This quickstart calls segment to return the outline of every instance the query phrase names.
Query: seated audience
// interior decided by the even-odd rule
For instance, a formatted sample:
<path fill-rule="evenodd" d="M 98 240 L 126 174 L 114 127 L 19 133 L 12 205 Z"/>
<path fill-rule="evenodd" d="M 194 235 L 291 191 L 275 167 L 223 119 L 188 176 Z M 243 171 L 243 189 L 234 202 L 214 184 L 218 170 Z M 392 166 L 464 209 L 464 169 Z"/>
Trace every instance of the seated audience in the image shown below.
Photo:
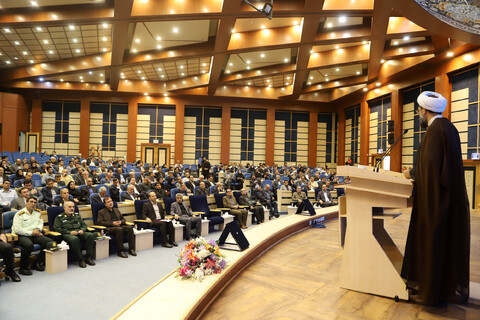
<path fill-rule="evenodd" d="M 121 213 L 118 208 L 114 208 L 114 203 L 111 197 L 106 196 L 104 200 L 105 208 L 101 209 L 98 213 L 98 225 L 107 227 L 106 235 L 115 235 L 116 240 L 117 256 L 124 258 L 128 258 L 124 251 L 123 239 L 123 235 L 125 235 L 128 241 L 129 246 L 128 253 L 133 256 L 137 255 L 135 251 L 135 238 L 133 230 L 133 226 L 126 224 L 126 220 Z"/>
<path fill-rule="evenodd" d="M 264 209 L 262 205 L 257 201 L 253 200 L 250 196 L 246 191 L 246 189 L 241 189 L 241 194 L 239 198 L 238 199 L 238 203 L 241 205 L 247 205 L 251 211 L 253 211 L 257 224 L 263 223 L 264 221 Z"/>
<path fill-rule="evenodd" d="M 213 194 L 224 193 L 225 191 L 223 187 L 223 184 L 220 182 L 219 182 L 215 185 L 217 186 L 213 188 L 212 193 Z"/>
<path fill-rule="evenodd" d="M 189 207 L 183 203 L 183 194 L 176 194 L 176 202 L 171 203 L 171 215 L 174 215 L 174 218 L 179 221 L 186 226 L 186 234 L 187 240 L 191 240 L 191 226 L 193 222 L 195 224 L 196 232 L 196 237 L 201 237 L 201 230 L 202 226 L 201 221 L 201 217 L 194 216 L 193 213 Z"/>
<path fill-rule="evenodd" d="M 52 178 L 48 178 L 46 181 L 46 186 L 41 189 L 42 196 L 43 198 L 42 200 L 46 205 L 51 206 L 53 205 L 53 199 L 55 196 L 60 194 L 60 190 L 59 188 L 54 186 L 54 182 Z"/>
<path fill-rule="evenodd" d="M 11 184 L 9 180 L 4 181 L 4 182 L 0 191 L 0 207 L 3 213 L 11 210 L 13 199 L 14 201 L 17 197 L 17 193 L 15 189 L 11 188 Z"/>
<path fill-rule="evenodd" d="M 6 276 L 7 276 L 14 282 L 20 282 L 21 280 L 14 270 L 14 255 L 13 246 L 9 243 L 8 243 L 6 235 L 2 233 L 1 235 L 0 233 L 0 255 L 1 255 L 3 259 L 3 263 L 5 267 L 4 271 Z M 1 266 L 0 264 L 0 268 L 1 270 Z"/>
<path fill-rule="evenodd" d="M 326 184 L 323 184 L 322 187 L 321 191 L 319 191 L 317 196 L 317 200 L 321 207 L 326 207 L 330 206 L 337 205 L 337 203 L 334 203 L 331 195 L 329 190 L 327 190 L 327 188 Z"/>
<path fill-rule="evenodd" d="M 292 195 L 292 205 L 294 206 L 298 206 L 302 203 L 304 199 L 308 199 L 307 198 L 306 194 L 302 191 L 300 186 L 299 185 L 296 189 L 296 193 L 295 191 Z"/>
<path fill-rule="evenodd" d="M 272 191 L 270 189 L 270 185 L 266 184 L 264 189 L 260 189 L 260 190 L 257 195 L 258 195 L 259 202 L 268 209 L 270 210 L 270 218 L 276 217 L 277 219 L 279 216 L 278 209 L 278 205 L 276 201 L 274 199 Z"/>
<path fill-rule="evenodd" d="M 237 218 L 238 224 L 239 224 L 241 228 L 247 228 L 246 224 L 248 215 L 248 211 L 244 209 L 239 208 L 239 206 L 237 202 L 235 197 L 233 195 L 231 189 L 227 189 L 226 194 L 222 199 L 223 206 L 230 209 L 229 213 L 236 216 Z"/>
<path fill-rule="evenodd" d="M 62 188 L 64 189 L 60 189 L 60 197 L 55 197 L 52 206 L 63 206 L 65 201 L 74 201 L 72 196 L 70 196 L 68 188 Z M 73 183 L 72 181 L 71 183 Z"/>
<path fill-rule="evenodd" d="M 163 188 L 163 184 L 160 182 L 156 182 L 155 185 L 153 192 L 154 191 L 157 197 L 157 199 L 161 200 L 167 196 L 166 193 L 165 189 Z"/>
<path fill-rule="evenodd" d="M 139 194 L 134 192 L 134 186 L 131 184 L 130 183 L 127 187 L 127 192 L 122 194 L 121 199 L 123 201 L 127 200 L 131 200 L 133 201 L 138 199 L 139 198 Z"/>
<path fill-rule="evenodd" d="M 79 213 L 74 212 L 75 208 L 74 202 L 67 200 L 64 203 L 64 213 L 60 214 L 55 218 L 54 227 L 55 231 L 61 233 L 63 237 L 76 257 L 81 268 L 85 268 L 87 264 L 94 266 L 93 256 L 95 234 L 87 231 L 87 226 Z M 86 254 L 84 258 L 82 253 L 81 242 L 84 242 L 86 247 Z"/>
<path fill-rule="evenodd" d="M 107 190 L 105 186 L 103 186 L 98 189 L 98 194 L 94 194 L 92 197 L 91 201 L 92 203 L 94 202 L 103 203 L 105 198 L 107 195 Z"/>
<path fill-rule="evenodd" d="M 112 180 L 113 182 L 109 189 L 110 191 L 110 197 L 114 200 L 112 201 L 119 202 L 120 200 L 120 193 L 123 191 L 125 191 L 125 187 L 119 183 L 119 179 L 115 177 Z"/>
<path fill-rule="evenodd" d="M 80 196 L 79 200 L 83 203 L 86 204 L 90 204 L 90 196 L 95 193 L 97 193 L 97 189 L 93 184 L 93 180 L 92 178 L 88 178 L 86 181 L 86 185 L 82 186 L 80 189 Z"/>
<path fill-rule="evenodd" d="M 209 189 L 206 188 L 205 182 L 202 181 L 197 189 L 196 188 L 195 195 L 206 195 L 206 196 L 210 195 Z"/>
<path fill-rule="evenodd" d="M 81 195 L 77 188 L 74 181 L 67 183 L 67 189 L 69 194 L 73 199 L 76 205 L 81 205 L 88 204 L 81 201 L 80 202 Z"/>
<path fill-rule="evenodd" d="M 281 184 L 280 190 L 283 191 L 292 191 L 292 187 L 289 185 L 289 181 L 287 180 L 286 179 L 282 185 Z"/>
<path fill-rule="evenodd" d="M 156 195 L 154 191 L 150 191 L 148 194 L 149 200 L 143 204 L 142 213 L 142 219 L 146 220 L 149 225 L 159 229 L 161 238 L 161 245 L 164 247 L 171 248 L 178 245 L 175 241 L 175 233 L 173 224 L 171 220 L 169 221 L 166 220 L 165 212 L 161 204 L 158 203 Z"/>

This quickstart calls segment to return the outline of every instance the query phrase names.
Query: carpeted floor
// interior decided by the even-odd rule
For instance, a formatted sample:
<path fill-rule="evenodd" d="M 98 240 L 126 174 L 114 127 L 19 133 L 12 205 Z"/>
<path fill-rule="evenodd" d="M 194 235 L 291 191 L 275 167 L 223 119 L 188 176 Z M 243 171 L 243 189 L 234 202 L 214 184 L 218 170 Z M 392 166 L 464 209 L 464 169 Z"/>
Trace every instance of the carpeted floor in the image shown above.
<path fill-rule="evenodd" d="M 33 270 L 33 276 L 21 276 L 22 280 L 19 284 L 10 281 L 0 280 L 0 320 L 32 319 L 36 318 L 53 320 L 58 319 L 109 319 L 144 291 L 173 270 L 178 266 L 177 259 L 181 248 L 186 242 L 179 243 L 179 247 L 170 249 L 156 245 L 151 249 L 138 252 L 138 256 L 125 259 L 112 255 L 108 258 L 96 261 L 96 266 L 87 266 L 84 270 L 75 263 L 69 264 L 68 270 L 58 274 L 50 274 Z M 215 231 L 204 238 L 218 240 L 220 232 Z M 175 295 L 175 292 L 166 292 L 166 295 Z"/>

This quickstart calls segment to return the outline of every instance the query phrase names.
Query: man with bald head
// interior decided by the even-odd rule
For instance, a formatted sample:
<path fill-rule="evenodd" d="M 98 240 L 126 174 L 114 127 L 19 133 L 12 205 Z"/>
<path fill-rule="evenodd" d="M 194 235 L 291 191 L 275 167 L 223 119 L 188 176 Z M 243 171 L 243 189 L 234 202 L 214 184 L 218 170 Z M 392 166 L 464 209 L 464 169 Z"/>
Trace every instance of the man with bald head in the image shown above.
<path fill-rule="evenodd" d="M 129 200 L 134 201 L 139 198 L 139 194 L 134 192 L 134 186 L 131 184 L 130 183 L 127 187 L 127 192 L 122 194 L 121 197 L 121 201 Z"/>

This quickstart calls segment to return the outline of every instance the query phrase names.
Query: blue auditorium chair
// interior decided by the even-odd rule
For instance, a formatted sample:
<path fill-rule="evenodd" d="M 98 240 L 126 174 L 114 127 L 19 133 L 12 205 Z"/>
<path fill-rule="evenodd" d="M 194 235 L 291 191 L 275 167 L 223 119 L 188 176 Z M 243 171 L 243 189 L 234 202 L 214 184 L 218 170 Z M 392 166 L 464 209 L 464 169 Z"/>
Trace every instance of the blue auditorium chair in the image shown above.
<path fill-rule="evenodd" d="M 273 188 L 273 182 L 270 180 L 264 180 L 262 183 L 262 188 L 265 188 L 265 185 L 268 184 L 269 184 L 271 189 Z"/>
<path fill-rule="evenodd" d="M 176 194 L 181 190 L 178 188 L 173 188 L 169 191 L 171 192 L 171 197 L 175 198 Z"/>
<path fill-rule="evenodd" d="M 150 229 L 154 230 L 154 244 L 161 244 L 161 237 L 159 229 L 151 226 L 144 220 L 142 218 L 142 211 L 144 203 L 148 202 L 150 200 L 135 200 L 134 202 L 134 206 L 137 219 L 136 221 L 135 219 L 135 225 L 136 223 L 138 229 Z"/>
<path fill-rule="evenodd" d="M 40 174 L 36 173 L 35 172 L 32 176 L 32 183 L 34 187 L 41 187 L 42 185 L 42 176 Z"/>
<path fill-rule="evenodd" d="M 207 217 L 209 221 L 209 232 L 214 231 L 214 226 L 220 224 L 224 223 L 224 219 L 221 216 L 222 209 L 211 209 L 209 208 L 206 195 L 200 195 L 198 196 L 190 196 L 189 198 L 192 211 L 197 212 L 203 212 L 202 217 L 203 218 Z"/>

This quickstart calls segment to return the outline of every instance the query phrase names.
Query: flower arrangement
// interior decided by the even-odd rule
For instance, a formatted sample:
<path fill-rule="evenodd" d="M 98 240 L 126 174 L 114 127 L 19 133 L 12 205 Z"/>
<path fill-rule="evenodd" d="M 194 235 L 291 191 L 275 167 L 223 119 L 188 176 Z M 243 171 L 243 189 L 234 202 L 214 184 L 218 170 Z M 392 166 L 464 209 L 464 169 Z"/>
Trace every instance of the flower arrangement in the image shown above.
<path fill-rule="evenodd" d="M 178 261 L 180 265 L 177 270 L 177 275 L 185 279 L 199 280 L 200 282 L 207 275 L 220 273 L 225 268 L 226 262 L 223 256 L 219 251 L 217 243 L 213 240 L 207 240 L 202 237 L 200 237 L 187 243 L 180 253 Z"/>

